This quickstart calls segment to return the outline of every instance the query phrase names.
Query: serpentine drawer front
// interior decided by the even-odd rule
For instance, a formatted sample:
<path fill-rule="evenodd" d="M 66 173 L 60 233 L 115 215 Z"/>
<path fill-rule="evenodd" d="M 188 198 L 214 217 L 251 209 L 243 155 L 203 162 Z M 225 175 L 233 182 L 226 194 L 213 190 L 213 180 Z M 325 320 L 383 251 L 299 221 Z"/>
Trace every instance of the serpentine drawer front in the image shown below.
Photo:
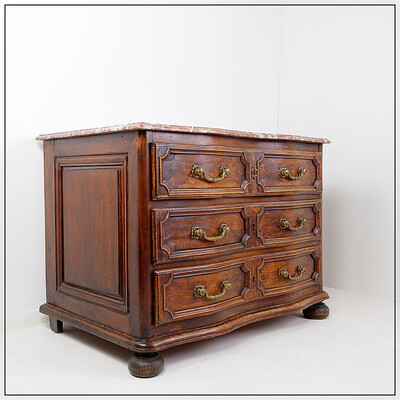
<path fill-rule="evenodd" d="M 275 254 L 268 256 L 254 257 L 232 262 L 194 267 L 160 270 L 155 272 L 155 325 L 159 324 L 217 313 L 228 309 L 231 314 L 236 314 L 237 306 L 244 303 L 256 300 L 260 297 L 282 295 L 295 291 L 299 293 L 306 288 L 320 282 L 320 248 L 307 248 L 299 251 Z"/>
<path fill-rule="evenodd" d="M 262 246 L 269 247 L 281 246 L 320 239 L 320 200 L 307 200 L 306 201 L 294 202 L 256 204 L 245 206 L 219 206 L 203 208 L 197 207 L 153 209 L 153 260 L 155 264 L 162 262 L 168 262 L 180 259 L 212 257 L 221 254 L 228 254 Z"/>
<path fill-rule="evenodd" d="M 328 317 L 329 308 L 322 302 L 329 297 L 322 287 L 321 233 L 322 227 L 322 145 L 330 141 L 316 138 L 141 123 L 38 136 L 44 143 L 46 254 L 46 302 L 39 310 L 49 316 L 51 330 L 60 334 L 67 323 L 132 351 L 128 366 L 131 374 L 138 377 L 153 377 L 163 370 L 163 359 L 159 352 L 172 346 L 221 335 L 253 322 L 302 310 L 306 318 L 321 319 Z"/>
<path fill-rule="evenodd" d="M 227 197 L 259 194 L 296 193 L 314 193 L 322 190 L 321 161 L 321 156 L 318 152 L 284 151 L 262 151 L 255 149 L 229 149 L 220 147 L 202 146 L 178 146 L 173 144 L 157 143 L 152 145 L 153 183 L 153 199 L 176 198 Z"/>
<path fill-rule="evenodd" d="M 188 318 L 215 313 L 244 302 L 246 294 L 251 288 L 251 270 L 247 268 L 243 261 L 194 268 L 186 267 L 177 269 L 156 271 L 156 324 L 159 324 L 184 318 Z"/>

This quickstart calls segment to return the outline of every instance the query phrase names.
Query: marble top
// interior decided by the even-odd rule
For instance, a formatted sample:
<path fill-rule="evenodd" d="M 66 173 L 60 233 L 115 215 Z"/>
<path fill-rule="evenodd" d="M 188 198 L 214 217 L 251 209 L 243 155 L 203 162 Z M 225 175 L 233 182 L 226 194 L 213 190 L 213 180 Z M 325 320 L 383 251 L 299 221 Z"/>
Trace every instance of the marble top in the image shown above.
<path fill-rule="evenodd" d="M 99 128 L 79 130 L 39 135 L 36 139 L 39 140 L 48 140 L 69 138 L 96 135 L 110 134 L 133 131 L 146 130 L 153 131 L 174 132 L 215 135 L 239 137 L 268 140 L 275 140 L 292 141 L 316 143 L 331 143 L 328 139 L 285 134 L 280 134 L 262 133 L 231 130 L 216 128 L 185 126 L 176 125 L 156 124 L 141 122 L 137 122 L 120 125 L 110 126 Z"/>

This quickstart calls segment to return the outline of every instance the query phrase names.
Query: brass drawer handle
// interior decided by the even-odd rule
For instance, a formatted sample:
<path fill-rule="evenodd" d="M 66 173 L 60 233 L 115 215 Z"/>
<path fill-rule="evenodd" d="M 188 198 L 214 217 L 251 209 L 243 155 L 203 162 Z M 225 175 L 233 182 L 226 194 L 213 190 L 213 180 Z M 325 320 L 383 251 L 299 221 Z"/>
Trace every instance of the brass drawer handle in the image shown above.
<path fill-rule="evenodd" d="M 297 176 L 292 176 L 287 168 L 279 168 L 279 174 L 278 174 L 280 178 L 284 178 L 292 180 L 298 180 L 302 178 L 306 173 L 306 169 L 302 167 L 299 166 L 297 172 Z"/>
<path fill-rule="evenodd" d="M 213 300 L 217 299 L 221 297 L 231 288 L 231 284 L 227 281 L 229 280 L 223 280 L 221 284 L 221 292 L 215 295 L 209 295 L 206 289 L 205 290 L 205 285 L 196 285 L 194 288 L 194 296 L 198 298 L 200 298 L 206 296 L 207 299 Z"/>
<path fill-rule="evenodd" d="M 227 177 L 230 172 L 229 168 L 226 166 L 220 166 L 220 170 L 219 175 L 218 177 L 211 177 L 207 175 L 202 167 L 196 164 L 195 163 L 192 167 L 191 172 L 191 176 L 195 178 L 200 179 L 202 178 L 209 182 L 217 182 L 222 180 Z"/>
<path fill-rule="evenodd" d="M 292 231 L 298 231 L 304 227 L 307 222 L 307 219 L 303 217 L 298 217 L 298 221 L 296 226 L 294 227 L 291 226 L 289 221 L 287 219 L 283 218 L 282 217 L 279 221 L 279 228 L 282 229 L 286 229 Z"/>
<path fill-rule="evenodd" d="M 296 275 L 292 276 L 291 277 L 289 271 L 285 268 L 280 268 L 278 272 L 278 276 L 283 279 L 286 278 L 293 281 L 297 280 L 304 274 L 306 270 L 304 266 L 300 265 L 298 265 Z"/>
<path fill-rule="evenodd" d="M 219 230 L 220 234 L 218 236 L 212 237 L 207 236 L 204 231 L 200 227 L 196 226 L 192 227 L 191 230 L 191 239 L 200 239 L 203 237 L 205 240 L 214 242 L 215 241 L 222 239 L 226 234 L 230 232 L 230 229 L 228 225 L 224 223 L 222 223 L 219 228 Z"/>

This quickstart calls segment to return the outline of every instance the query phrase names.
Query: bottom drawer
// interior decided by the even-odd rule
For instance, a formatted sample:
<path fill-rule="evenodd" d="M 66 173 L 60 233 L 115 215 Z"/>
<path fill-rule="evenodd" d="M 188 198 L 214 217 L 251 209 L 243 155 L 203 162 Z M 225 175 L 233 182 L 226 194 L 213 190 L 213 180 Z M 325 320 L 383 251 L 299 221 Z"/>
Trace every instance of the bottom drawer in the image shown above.
<path fill-rule="evenodd" d="M 204 316 L 220 312 L 221 320 L 235 313 L 235 308 L 247 302 L 267 297 L 293 294 L 305 288 L 320 282 L 321 278 L 320 252 L 319 247 L 313 247 L 282 253 L 271 254 L 209 265 L 194 267 L 182 267 L 155 271 L 155 326 L 178 320 Z M 282 300 L 275 302 L 272 306 L 278 305 Z"/>
<path fill-rule="evenodd" d="M 273 296 L 296 291 L 320 281 L 320 252 L 318 248 L 313 251 L 306 254 L 302 253 L 289 258 L 285 254 L 281 259 L 277 258 L 269 259 L 264 257 L 262 262 L 257 268 L 257 280 L 258 288 L 263 296 Z"/>
<path fill-rule="evenodd" d="M 246 267 L 244 260 L 200 267 L 187 267 L 157 271 L 155 272 L 156 294 L 156 325 L 172 321 L 177 319 L 188 318 L 218 312 L 244 302 L 246 295 L 251 286 L 251 270 Z"/>

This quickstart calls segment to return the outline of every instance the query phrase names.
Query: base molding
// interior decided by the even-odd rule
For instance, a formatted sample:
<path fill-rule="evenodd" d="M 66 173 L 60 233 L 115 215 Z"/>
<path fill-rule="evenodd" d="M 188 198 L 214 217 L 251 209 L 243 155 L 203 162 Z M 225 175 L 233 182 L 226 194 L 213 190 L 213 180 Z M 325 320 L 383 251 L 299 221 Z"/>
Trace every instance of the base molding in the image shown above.
<path fill-rule="evenodd" d="M 39 312 L 47 315 L 51 318 L 59 320 L 70 324 L 80 329 L 135 352 L 157 352 L 175 346 L 191 342 L 219 336 L 230 332 L 248 324 L 275 317 L 291 314 L 304 309 L 314 304 L 319 303 L 329 298 L 329 296 L 324 290 L 313 295 L 294 302 L 237 316 L 225 321 L 212 325 L 193 329 L 189 331 L 176 333 L 167 336 L 152 338 L 145 340 L 134 337 L 88 319 L 51 304 L 47 303 L 41 305 Z"/>

